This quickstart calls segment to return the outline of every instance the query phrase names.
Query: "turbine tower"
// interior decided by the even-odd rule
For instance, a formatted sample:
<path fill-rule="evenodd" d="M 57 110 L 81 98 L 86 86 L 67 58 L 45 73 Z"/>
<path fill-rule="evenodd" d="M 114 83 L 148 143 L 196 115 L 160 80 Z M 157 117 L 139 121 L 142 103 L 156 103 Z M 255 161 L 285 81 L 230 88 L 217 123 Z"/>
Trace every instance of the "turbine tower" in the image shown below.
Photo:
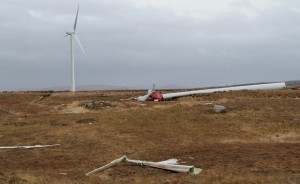
<path fill-rule="evenodd" d="M 78 4 L 77 12 L 73 28 L 73 32 L 66 32 L 66 36 L 70 36 L 70 45 L 71 61 L 71 87 L 70 91 L 75 92 L 75 73 L 74 54 L 74 40 L 76 39 L 77 42 L 84 54 L 85 55 L 86 55 L 82 45 L 76 33 L 77 22 L 79 9 L 79 5 Z"/>

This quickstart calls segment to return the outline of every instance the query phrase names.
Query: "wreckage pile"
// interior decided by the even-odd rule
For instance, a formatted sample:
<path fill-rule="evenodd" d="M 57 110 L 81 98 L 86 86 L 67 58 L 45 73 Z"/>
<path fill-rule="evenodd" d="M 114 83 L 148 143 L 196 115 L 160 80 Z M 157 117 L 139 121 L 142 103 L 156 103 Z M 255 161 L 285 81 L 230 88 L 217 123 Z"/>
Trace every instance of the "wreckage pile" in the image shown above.
<path fill-rule="evenodd" d="M 167 170 L 175 172 L 179 172 L 195 174 L 199 174 L 202 170 L 202 169 L 194 167 L 195 166 L 178 165 L 178 160 L 176 159 L 171 159 L 163 161 L 157 162 L 153 162 L 137 160 L 132 160 L 128 159 L 125 155 L 121 157 L 115 160 L 114 160 L 108 164 L 89 172 L 85 174 L 87 176 L 93 173 L 102 171 L 111 167 L 121 162 L 130 163 L 143 166 L 147 166 L 151 167 L 156 168 Z"/>

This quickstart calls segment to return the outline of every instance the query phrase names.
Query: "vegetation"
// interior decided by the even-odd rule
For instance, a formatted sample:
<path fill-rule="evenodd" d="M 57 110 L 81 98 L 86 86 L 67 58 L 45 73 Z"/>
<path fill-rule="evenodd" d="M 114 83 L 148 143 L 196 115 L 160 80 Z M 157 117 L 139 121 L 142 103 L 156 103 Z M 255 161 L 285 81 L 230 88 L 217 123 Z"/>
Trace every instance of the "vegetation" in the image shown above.
<path fill-rule="evenodd" d="M 61 146 L 26 150 L 22 149 L 0 150 L 0 183 L 141 183 L 269 183 L 300 183 L 300 93 L 296 90 L 279 90 L 277 91 L 242 91 L 208 94 L 182 98 L 173 101 L 159 102 L 140 102 L 124 100 L 134 96 L 142 95 L 145 91 L 100 91 L 71 93 L 63 92 L 32 92 L 0 93 L 0 146 L 47 144 L 61 144 Z M 183 173 L 174 173 L 167 171 L 131 165 L 123 163 L 100 173 L 96 173 L 88 177 L 84 176 L 85 173 L 122 156 L 127 154 L 128 158 L 151 161 L 158 161 L 174 158 L 180 159 L 184 164 L 197 166 L 204 170 L 198 175 L 191 175 Z M 213 104 L 219 104 L 227 107 L 227 113 L 216 114 L 212 112 Z M 91 101 L 98 106 L 94 108 L 87 108 L 85 104 Z"/>

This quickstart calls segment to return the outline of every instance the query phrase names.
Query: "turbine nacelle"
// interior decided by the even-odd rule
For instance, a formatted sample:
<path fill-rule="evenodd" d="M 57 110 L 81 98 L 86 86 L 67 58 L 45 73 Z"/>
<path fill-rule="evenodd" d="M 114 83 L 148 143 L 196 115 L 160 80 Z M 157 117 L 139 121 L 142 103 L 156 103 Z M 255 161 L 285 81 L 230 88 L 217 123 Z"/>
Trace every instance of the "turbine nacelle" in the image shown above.
<path fill-rule="evenodd" d="M 76 33 L 74 32 L 66 32 L 66 36 L 69 35 L 69 36 Z"/>

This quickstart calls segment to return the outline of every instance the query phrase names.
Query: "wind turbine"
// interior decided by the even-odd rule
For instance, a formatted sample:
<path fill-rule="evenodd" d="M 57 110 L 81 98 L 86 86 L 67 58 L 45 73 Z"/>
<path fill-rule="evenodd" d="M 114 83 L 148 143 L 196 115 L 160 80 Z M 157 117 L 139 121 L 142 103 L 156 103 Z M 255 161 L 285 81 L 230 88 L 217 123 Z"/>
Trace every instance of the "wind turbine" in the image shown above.
<path fill-rule="evenodd" d="M 86 55 L 82 45 L 76 33 L 77 20 L 78 20 L 79 5 L 78 4 L 77 12 L 73 28 L 73 32 L 66 32 L 66 36 L 70 36 L 70 40 L 71 62 L 71 91 L 74 92 L 75 92 L 75 76 L 74 69 L 75 71 L 74 58 L 74 40 L 75 38 L 77 42 L 84 54 L 85 55 Z"/>

